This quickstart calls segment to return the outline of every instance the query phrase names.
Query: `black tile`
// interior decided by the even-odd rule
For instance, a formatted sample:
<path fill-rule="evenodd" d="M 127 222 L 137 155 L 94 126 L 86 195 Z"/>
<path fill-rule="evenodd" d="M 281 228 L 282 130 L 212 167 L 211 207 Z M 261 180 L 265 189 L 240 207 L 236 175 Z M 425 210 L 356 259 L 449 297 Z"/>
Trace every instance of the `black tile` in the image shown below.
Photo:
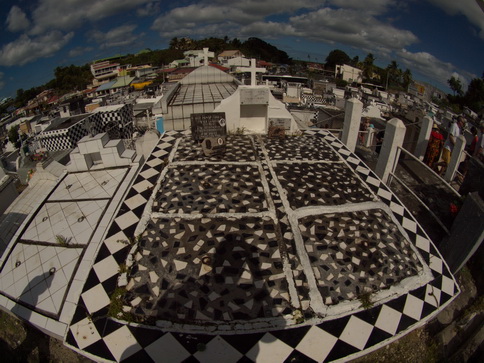
<path fill-rule="evenodd" d="M 426 285 L 423 286 L 415 290 L 410 291 L 410 294 L 422 300 L 425 300 L 426 289 Z"/>
<path fill-rule="evenodd" d="M 148 354 L 145 350 L 141 350 L 125 359 L 121 359 L 123 363 L 138 363 L 143 362 L 141 363 L 155 362 Z"/>
<path fill-rule="evenodd" d="M 67 332 L 66 339 L 66 343 L 74 347 L 74 348 L 78 348 L 77 342 L 76 341 L 70 329 Z"/>
<path fill-rule="evenodd" d="M 355 316 L 364 321 L 372 325 L 374 325 L 376 322 L 380 313 L 382 305 L 379 305 L 379 306 L 361 311 L 355 314 Z"/>
<path fill-rule="evenodd" d="M 94 270 L 92 268 L 90 272 L 83 288 L 83 292 L 90 290 L 90 289 L 99 284 L 100 284 L 100 282 Z"/>
<path fill-rule="evenodd" d="M 351 316 L 346 316 L 344 317 L 319 324 L 318 327 L 338 338 L 341 334 L 345 328 Z"/>
<path fill-rule="evenodd" d="M 254 334 L 231 335 L 221 336 L 226 341 L 233 347 L 243 354 L 245 354 L 263 337 L 265 333 L 252 333 Z"/>
<path fill-rule="evenodd" d="M 436 310 L 436 307 L 432 305 L 425 302 L 424 301 L 424 305 L 422 310 L 421 319 L 422 319 L 432 313 Z"/>
<path fill-rule="evenodd" d="M 97 342 L 92 344 L 83 350 L 87 352 L 104 359 L 114 361 L 116 360 L 102 339 Z"/>
<path fill-rule="evenodd" d="M 360 351 L 360 350 L 340 340 L 338 340 L 335 344 L 333 348 L 326 358 L 326 361 L 331 361 L 339 359 L 355 353 Z"/>
<path fill-rule="evenodd" d="M 99 262 L 103 260 L 111 255 L 111 253 L 104 243 L 102 243 L 95 260 L 95 263 Z"/>
<path fill-rule="evenodd" d="M 104 289 L 108 295 L 111 295 L 113 293 L 117 286 L 118 274 L 115 275 L 106 280 L 101 283 Z"/>
<path fill-rule="evenodd" d="M 399 312 L 402 312 L 404 308 L 406 300 L 406 295 L 403 295 L 386 303 L 384 304 L 390 307 Z"/>
<path fill-rule="evenodd" d="M 300 352 L 296 350 L 293 350 L 291 354 L 286 358 L 284 362 L 287 363 L 303 363 L 316 362 L 316 361 Z"/>
<path fill-rule="evenodd" d="M 402 314 L 400 320 L 397 330 L 397 334 L 398 333 L 407 329 L 412 325 L 418 322 L 414 319 L 404 314 Z"/>
<path fill-rule="evenodd" d="M 195 354 L 199 349 L 199 343 L 206 346 L 211 340 L 215 338 L 215 335 L 197 334 L 188 334 L 190 335 L 184 334 L 172 333 L 173 337 L 191 354 Z"/>
<path fill-rule="evenodd" d="M 375 345 L 382 342 L 383 341 L 392 337 L 392 335 L 376 327 L 374 327 L 370 336 L 365 346 L 365 349 Z"/>
<path fill-rule="evenodd" d="M 149 329 L 140 327 L 128 326 L 129 329 L 140 345 L 144 348 L 145 348 L 163 336 L 165 333 L 157 329 Z"/>
<path fill-rule="evenodd" d="M 271 334 L 285 343 L 294 348 L 295 348 L 304 337 L 312 326 L 305 326 L 300 328 L 288 329 L 280 330 L 271 332 Z"/>

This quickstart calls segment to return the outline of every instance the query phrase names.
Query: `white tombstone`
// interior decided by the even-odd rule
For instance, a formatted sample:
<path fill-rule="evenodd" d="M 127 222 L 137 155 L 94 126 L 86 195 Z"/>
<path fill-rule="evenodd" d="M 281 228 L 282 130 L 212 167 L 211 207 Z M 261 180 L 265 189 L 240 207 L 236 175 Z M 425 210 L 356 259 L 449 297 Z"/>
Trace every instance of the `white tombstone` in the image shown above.
<path fill-rule="evenodd" d="M 204 64 L 204 66 L 208 66 L 209 64 L 208 62 L 209 48 L 203 48 Z"/>
<path fill-rule="evenodd" d="M 399 155 L 399 147 L 402 147 L 406 130 L 404 123 L 400 119 L 394 118 L 387 122 L 387 124 L 380 154 L 376 167 L 375 172 L 386 184 L 390 173 L 392 173 L 397 162 L 397 155 Z"/>
<path fill-rule="evenodd" d="M 259 73 L 265 73 L 267 69 L 263 68 L 257 68 L 256 65 L 256 61 L 253 57 L 251 60 L 251 66 L 249 67 L 238 67 L 237 70 L 239 71 L 246 72 L 250 72 L 251 74 L 251 86 L 256 86 L 256 74 Z"/>
<path fill-rule="evenodd" d="M 432 118 L 428 116 L 425 116 L 422 121 L 421 129 L 418 138 L 417 144 L 414 153 L 415 157 L 420 158 L 418 159 L 423 160 L 426 151 L 432 128 L 434 122 Z"/>
<path fill-rule="evenodd" d="M 363 106 L 362 102 L 354 98 L 353 98 L 346 101 L 345 106 L 345 113 L 343 130 L 342 137 L 342 142 L 348 147 L 351 152 L 355 151 L 359 131 L 360 127 L 362 110 Z"/>
<path fill-rule="evenodd" d="M 454 147 L 451 154 L 451 159 L 444 176 L 444 180 L 448 182 L 452 181 L 459 166 L 461 161 L 463 151 L 466 145 L 466 141 L 464 136 L 460 135 L 456 140 Z"/>

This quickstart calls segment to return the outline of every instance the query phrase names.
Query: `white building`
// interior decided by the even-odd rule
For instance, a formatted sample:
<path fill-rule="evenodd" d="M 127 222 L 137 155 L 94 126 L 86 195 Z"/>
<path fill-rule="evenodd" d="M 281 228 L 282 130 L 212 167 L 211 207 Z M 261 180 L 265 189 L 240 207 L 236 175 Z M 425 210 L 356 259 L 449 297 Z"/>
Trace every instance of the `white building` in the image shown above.
<path fill-rule="evenodd" d="M 343 80 L 347 82 L 354 82 L 361 83 L 363 79 L 362 76 L 362 70 L 359 69 L 348 65 L 337 65 L 335 69 L 335 77 Z"/>
<path fill-rule="evenodd" d="M 120 64 L 118 63 L 112 63 L 108 61 L 101 61 L 103 62 L 94 63 L 90 65 L 91 72 L 94 77 L 98 80 L 103 80 L 116 77 L 119 73 L 119 68 Z"/>

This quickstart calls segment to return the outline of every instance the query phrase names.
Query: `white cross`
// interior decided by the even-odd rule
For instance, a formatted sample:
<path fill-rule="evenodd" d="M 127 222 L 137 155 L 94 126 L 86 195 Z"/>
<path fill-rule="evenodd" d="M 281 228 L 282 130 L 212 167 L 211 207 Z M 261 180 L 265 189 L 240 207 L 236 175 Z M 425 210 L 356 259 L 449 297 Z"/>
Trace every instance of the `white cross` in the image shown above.
<path fill-rule="evenodd" d="M 203 48 L 204 61 L 204 65 L 206 66 L 210 65 L 208 63 L 209 48 Z"/>
<path fill-rule="evenodd" d="M 251 60 L 251 66 L 249 67 L 239 67 L 238 69 L 239 71 L 250 72 L 251 74 L 251 86 L 256 86 L 256 73 L 265 73 L 267 69 L 263 68 L 256 68 L 256 61 L 253 57 Z"/>

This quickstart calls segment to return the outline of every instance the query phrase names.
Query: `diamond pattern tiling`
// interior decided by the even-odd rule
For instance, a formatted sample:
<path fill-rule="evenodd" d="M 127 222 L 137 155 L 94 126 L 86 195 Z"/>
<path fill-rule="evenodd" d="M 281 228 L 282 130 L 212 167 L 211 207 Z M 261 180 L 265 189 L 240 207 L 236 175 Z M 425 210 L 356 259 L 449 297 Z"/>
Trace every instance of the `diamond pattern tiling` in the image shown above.
<path fill-rule="evenodd" d="M 133 210 L 142 206 L 137 196 L 143 193 L 144 199 L 148 198 L 156 180 L 152 180 L 163 167 L 165 159 L 170 152 L 175 140 L 185 134 L 169 131 L 163 136 L 128 194 L 127 200 L 112 226 L 86 283 L 66 339 L 66 343 L 107 360 L 162 360 L 171 362 L 216 360 L 262 361 L 281 362 L 285 360 L 298 359 L 309 361 L 328 361 L 344 358 L 352 354 L 361 354 L 367 348 L 396 338 L 397 334 L 442 308 L 444 304 L 459 292 L 458 287 L 434 246 L 403 205 L 373 173 L 333 135 L 324 131 L 311 131 L 306 134 L 320 139 L 339 155 L 354 171 L 391 209 L 419 251 L 431 266 L 434 279 L 419 289 L 369 309 L 324 322 L 318 325 L 298 327 L 263 332 L 229 335 L 221 334 L 191 334 L 173 333 L 148 328 L 129 326 L 119 323 L 107 329 L 109 318 L 105 318 L 110 291 L 114 286 L 116 275 L 101 281 L 115 271 L 114 259 L 118 265 L 129 250 L 120 240 L 131 238 L 139 218 Z M 134 348 L 121 352 L 119 341 Z M 95 325 L 86 316 L 87 312 L 97 319 Z M 104 260 L 108 266 L 106 273 L 101 266 Z M 199 344 L 203 344 L 204 349 L 200 349 Z"/>

